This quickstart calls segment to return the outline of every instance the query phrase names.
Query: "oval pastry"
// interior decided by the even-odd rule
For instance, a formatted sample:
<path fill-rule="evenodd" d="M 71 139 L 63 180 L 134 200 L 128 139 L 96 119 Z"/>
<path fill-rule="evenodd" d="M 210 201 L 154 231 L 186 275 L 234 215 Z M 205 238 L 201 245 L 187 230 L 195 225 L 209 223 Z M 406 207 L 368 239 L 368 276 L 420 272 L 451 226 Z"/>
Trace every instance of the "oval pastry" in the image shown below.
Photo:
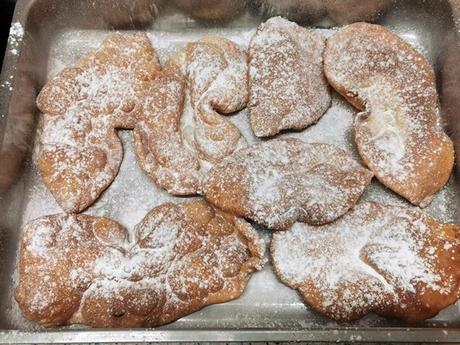
<path fill-rule="evenodd" d="M 324 38 L 318 34 L 280 17 L 274 17 L 259 26 L 255 35 L 251 40 L 249 48 L 249 74 L 250 96 L 249 105 L 251 126 L 255 135 L 259 137 L 272 136 L 286 129 L 302 129 L 316 122 L 330 106 L 331 100 L 329 89 L 323 71 L 323 60 Z"/>
<path fill-rule="evenodd" d="M 203 192 L 208 200 L 222 210 L 251 219 L 274 230 L 288 229 L 296 220 L 313 224 L 322 224 L 330 222 L 341 216 L 353 207 L 372 179 L 373 174 L 354 160 L 343 150 L 328 144 L 308 144 L 296 139 L 276 139 L 241 149 L 212 168 L 203 183 Z"/>
<path fill-rule="evenodd" d="M 450 175 L 454 159 L 454 152 L 452 142 L 441 128 L 434 74 L 433 70 L 425 58 L 407 43 L 397 36 L 381 26 L 362 23 L 356 23 L 343 28 L 327 40 L 324 56 L 325 73 L 331 85 L 354 106 L 363 112 L 357 115 L 354 122 L 355 140 L 360 154 L 364 161 L 382 183 L 414 204 L 423 207 L 430 203 L 434 193 L 443 187 Z"/>
<path fill-rule="evenodd" d="M 202 200 L 177 205 L 169 203 L 156 207 L 136 226 L 133 240 L 128 240 L 128 232 L 117 223 L 109 219 L 84 215 L 60 214 L 42 217 L 28 223 L 23 230 L 19 267 L 19 281 L 15 296 L 25 318 L 46 326 L 52 326 L 77 323 L 97 327 L 150 327 L 168 323 L 210 304 L 228 301 L 241 295 L 252 272 L 261 268 L 265 262 L 263 242 L 247 222 L 218 210 Z"/>
<path fill-rule="evenodd" d="M 336 320 L 354 320 L 372 312 L 385 316 L 414 321 L 431 318 L 444 308 L 457 300 L 460 287 L 460 225 L 440 223 L 418 211 L 392 206 L 387 206 L 369 202 L 364 202 L 357 205 L 340 219 L 330 224 L 318 227 L 297 223 L 288 231 L 275 233 L 271 245 L 274 270 L 281 281 L 290 287 L 299 290 L 306 303 L 318 312 Z"/>

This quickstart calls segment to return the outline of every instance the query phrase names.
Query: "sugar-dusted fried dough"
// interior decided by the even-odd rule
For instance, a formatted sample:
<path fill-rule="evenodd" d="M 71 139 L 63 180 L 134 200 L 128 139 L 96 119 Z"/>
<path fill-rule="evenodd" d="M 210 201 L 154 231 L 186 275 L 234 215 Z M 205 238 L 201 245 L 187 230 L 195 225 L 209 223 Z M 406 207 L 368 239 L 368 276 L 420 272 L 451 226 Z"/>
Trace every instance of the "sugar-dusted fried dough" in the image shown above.
<path fill-rule="evenodd" d="M 343 150 L 328 144 L 308 144 L 296 139 L 277 139 L 258 144 L 238 151 L 212 168 L 203 183 L 204 194 L 208 200 L 222 210 L 251 219 L 274 230 L 283 230 L 289 228 L 295 221 L 306 222 L 312 224 L 322 224 L 330 222 L 341 216 L 353 207 L 372 179 L 373 174 L 354 160 Z"/>
<path fill-rule="evenodd" d="M 117 223 L 108 219 L 84 215 L 60 214 L 39 218 L 27 224 L 23 230 L 19 267 L 20 275 L 15 297 L 25 317 L 42 325 L 49 326 L 77 323 L 97 327 L 150 327 L 168 323 L 210 304 L 223 302 L 237 298 L 241 295 L 252 272 L 261 268 L 265 261 L 263 244 L 257 234 L 247 222 L 216 209 L 204 201 L 195 201 L 177 205 L 169 203 L 156 207 L 136 226 L 134 239 L 130 241 L 126 230 Z"/>
<path fill-rule="evenodd" d="M 44 114 L 43 134 L 41 138 L 41 148 L 39 156 L 39 166 L 44 182 L 63 209 L 68 212 L 80 212 L 91 204 L 110 184 L 115 177 L 122 159 L 122 147 L 114 128 L 133 128 L 136 122 L 136 115 L 142 113 L 142 98 L 151 78 L 158 72 L 160 67 L 157 55 L 152 48 L 146 35 L 142 34 L 129 35 L 114 34 L 105 39 L 99 49 L 83 57 L 75 67 L 65 69 L 44 86 L 37 99 L 37 105 Z"/>
<path fill-rule="evenodd" d="M 106 38 L 99 49 L 83 57 L 75 67 L 65 69 L 44 86 L 37 100 L 37 105 L 44 114 L 44 122 L 39 159 L 39 167 L 45 183 L 57 201 L 66 212 L 79 212 L 93 203 L 115 178 L 122 159 L 122 147 L 115 129 L 135 129 L 135 147 L 142 168 L 161 187 L 173 194 L 196 194 L 201 180 L 199 161 L 185 147 L 180 136 L 179 122 L 184 102 L 184 82 L 175 71 L 163 70 L 147 36 L 141 33 L 133 35 L 114 34 Z"/>
<path fill-rule="evenodd" d="M 144 116 L 134 128 L 134 142 L 137 157 L 142 168 L 156 183 L 173 195 L 195 195 L 200 190 L 202 177 L 201 164 L 197 157 L 185 147 L 181 137 L 180 122 L 183 109 L 185 83 L 181 77 L 173 71 L 165 69 L 154 81 L 147 92 L 144 105 Z"/>
<path fill-rule="evenodd" d="M 297 223 L 288 231 L 275 233 L 271 245 L 271 252 L 275 272 L 282 282 L 295 289 L 299 290 L 307 304 L 320 313 L 337 320 L 355 320 L 371 312 L 386 316 L 415 321 L 433 317 L 441 310 L 457 300 L 460 286 L 460 225 L 442 224 L 418 211 L 392 206 L 386 206 L 375 203 L 366 202 L 359 204 L 352 210 L 334 223 L 318 227 Z"/>
<path fill-rule="evenodd" d="M 318 34 L 280 17 L 274 17 L 259 26 L 255 35 L 250 42 L 249 51 L 249 72 L 250 98 L 249 105 L 251 126 L 255 135 L 259 137 L 272 136 L 286 129 L 302 129 L 316 122 L 320 118 L 330 105 L 331 99 L 329 89 L 323 71 L 323 60 L 324 38 Z"/>
<path fill-rule="evenodd" d="M 189 147 L 203 160 L 214 163 L 231 154 L 238 148 L 243 146 L 247 143 L 236 126 L 223 118 L 221 114 L 229 114 L 240 110 L 246 106 L 248 99 L 247 68 L 247 56 L 233 41 L 220 37 L 206 37 L 195 42 L 190 43 L 182 50 L 171 58 L 166 64 L 167 68 L 176 69 L 186 78 L 189 108 L 185 109 L 182 135 Z"/>
<path fill-rule="evenodd" d="M 325 72 L 330 84 L 353 105 L 364 112 L 358 114 L 354 122 L 355 139 L 359 151 L 364 161 L 383 184 L 416 205 L 425 206 L 430 202 L 434 194 L 447 182 L 453 166 L 454 154 L 452 142 L 441 128 L 434 74 L 432 67 L 421 54 L 397 36 L 381 26 L 362 23 L 356 23 L 343 28 L 327 40 L 324 56 Z"/>

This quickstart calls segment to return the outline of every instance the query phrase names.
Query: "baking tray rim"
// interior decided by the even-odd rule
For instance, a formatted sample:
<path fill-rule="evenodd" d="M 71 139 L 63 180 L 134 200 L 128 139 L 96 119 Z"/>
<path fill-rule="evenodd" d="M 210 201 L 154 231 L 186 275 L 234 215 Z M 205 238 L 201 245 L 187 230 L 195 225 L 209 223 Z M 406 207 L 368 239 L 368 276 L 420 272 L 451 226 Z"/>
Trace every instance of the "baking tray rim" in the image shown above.
<path fill-rule="evenodd" d="M 281 342 L 289 341 L 304 342 L 375 342 L 460 343 L 460 328 L 444 327 L 331 327 L 323 328 L 287 329 L 259 328 L 237 329 L 156 329 L 152 328 L 122 329 L 41 330 L 36 331 L 4 330 L 0 329 L 0 344 L 19 344 L 42 343 L 67 344 L 90 343 L 104 343 L 115 342 L 119 343 L 152 342 L 166 343 L 173 342 Z M 6 54 L 11 47 L 9 38 L 0 75 L 0 84 L 7 80 L 6 76 L 12 72 L 13 78 L 10 82 L 14 85 L 16 67 L 21 51 L 18 55 Z M 31 7 L 36 0 L 17 0 L 12 23 L 19 22 L 25 29 L 28 14 Z M 10 101 L 13 89 L 3 88 L 0 93 L 0 123 L 6 119 Z M 460 4 L 460 0 L 449 0 L 450 4 L 455 3 Z M 0 144 L 2 141 L 2 135 L 0 131 Z"/>
<path fill-rule="evenodd" d="M 101 329 L 61 331 L 57 330 L 37 332 L 12 331 L 0 332 L 0 344 L 56 343 L 61 344 L 94 343 L 106 343 L 110 342 L 123 343 L 148 342 L 215 342 L 284 342 L 288 341 L 299 342 L 386 342 L 449 343 L 458 343 L 460 339 L 460 328 L 416 328 L 412 327 L 402 328 L 369 328 L 345 327 L 332 329 L 327 328 L 315 329 L 289 330 L 259 329 L 236 329 L 224 330 L 192 329 L 170 330 L 142 329 Z"/>

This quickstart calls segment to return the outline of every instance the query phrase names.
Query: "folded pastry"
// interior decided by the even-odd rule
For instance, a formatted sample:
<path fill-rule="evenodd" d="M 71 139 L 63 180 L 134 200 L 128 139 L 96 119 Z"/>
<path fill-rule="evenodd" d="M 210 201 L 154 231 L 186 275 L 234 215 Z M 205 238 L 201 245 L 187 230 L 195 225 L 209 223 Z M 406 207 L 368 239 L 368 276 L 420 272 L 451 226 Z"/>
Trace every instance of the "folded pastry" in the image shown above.
<path fill-rule="evenodd" d="M 324 38 L 315 32 L 280 17 L 274 17 L 260 25 L 250 43 L 249 50 L 249 72 L 250 98 L 249 105 L 251 126 L 255 135 L 259 137 L 272 136 L 286 129 L 302 129 L 316 122 L 330 106 L 331 99 L 329 89 L 323 71 L 323 60 Z"/>
<path fill-rule="evenodd" d="M 460 286 L 460 225 L 442 224 L 418 211 L 392 206 L 387 206 L 369 202 L 364 202 L 357 205 L 340 219 L 330 224 L 318 227 L 297 223 L 288 231 L 274 233 L 271 245 L 271 252 L 274 269 L 281 281 L 292 288 L 299 290 L 306 303 L 318 312 L 336 320 L 355 320 L 371 312 L 384 316 L 414 321 L 431 318 L 444 308 L 457 300 Z"/>
<path fill-rule="evenodd" d="M 247 70 L 247 56 L 236 44 L 229 40 L 221 37 L 206 37 L 198 41 L 187 44 L 185 48 L 171 57 L 166 64 L 167 68 L 175 69 L 187 80 L 187 94 L 189 106 L 184 111 L 182 122 L 182 135 L 189 148 L 197 154 L 199 158 L 208 162 L 214 163 L 231 154 L 238 148 L 245 146 L 246 142 L 238 128 L 222 117 L 222 114 L 229 114 L 240 110 L 246 106 L 248 99 Z"/>
<path fill-rule="evenodd" d="M 141 167 L 154 181 L 157 185 L 167 190 L 171 195 L 195 195 L 200 189 L 203 175 L 201 165 L 197 156 L 185 146 L 181 136 L 180 122 L 182 113 L 185 93 L 185 82 L 176 72 L 166 68 L 155 79 L 147 91 L 144 103 L 144 114 L 134 128 L 134 141 L 135 151 Z"/>
<path fill-rule="evenodd" d="M 327 40 L 324 56 L 324 66 L 326 75 L 331 85 L 354 106 L 363 112 L 357 115 L 354 122 L 355 140 L 360 154 L 364 161 L 382 183 L 414 204 L 423 207 L 429 203 L 436 192 L 444 186 L 450 176 L 454 159 L 454 152 L 452 143 L 441 127 L 434 71 L 426 59 L 407 43 L 397 36 L 381 26 L 364 23 L 356 23 L 343 28 Z"/>
<path fill-rule="evenodd" d="M 122 147 L 114 128 L 132 128 L 136 122 L 133 114 L 141 111 L 142 106 L 141 99 L 149 79 L 158 72 L 160 67 L 157 55 L 151 47 L 147 37 L 142 34 L 127 36 L 115 34 L 105 39 L 99 49 L 82 58 L 74 68 L 66 68 L 44 86 L 37 99 L 38 108 L 44 113 L 43 132 L 39 157 L 40 172 L 46 185 L 62 208 L 68 212 L 79 212 L 89 206 L 110 184 L 117 174 L 122 158 Z"/>
<path fill-rule="evenodd" d="M 295 221 L 306 222 L 312 224 L 322 224 L 330 222 L 341 216 L 353 207 L 372 179 L 373 174 L 358 163 L 343 150 L 328 144 L 308 144 L 296 139 L 276 139 L 241 149 L 212 168 L 203 182 L 203 193 L 210 202 L 222 210 L 251 219 L 274 230 L 288 229 Z"/>
<path fill-rule="evenodd" d="M 184 81 L 173 71 L 163 70 L 146 34 L 138 33 L 134 35 L 113 34 L 107 37 L 98 49 L 85 56 L 72 68 L 65 69 L 44 86 L 37 99 L 37 106 L 45 114 L 39 159 L 40 172 L 46 185 L 65 212 L 79 212 L 93 203 L 115 178 L 122 160 L 122 146 L 115 129 L 136 129 L 135 138 L 136 149 L 141 165 L 157 184 L 173 194 L 196 194 L 201 177 L 197 158 L 187 151 L 180 137 L 179 122 L 184 100 Z"/>
<path fill-rule="evenodd" d="M 216 209 L 204 201 L 200 200 L 182 204 L 164 204 L 153 209 L 134 229 L 134 237 L 130 240 L 127 232 L 121 225 L 109 219 L 86 215 L 60 214 L 42 217 L 28 223 L 23 230 L 19 266 L 19 281 L 15 297 L 25 318 L 46 326 L 52 326 L 76 323 L 97 327 L 150 327 L 168 323 L 210 304 L 223 302 L 237 298 L 241 295 L 252 272 L 261 268 L 264 263 L 264 246 L 257 234 L 247 222 Z"/>

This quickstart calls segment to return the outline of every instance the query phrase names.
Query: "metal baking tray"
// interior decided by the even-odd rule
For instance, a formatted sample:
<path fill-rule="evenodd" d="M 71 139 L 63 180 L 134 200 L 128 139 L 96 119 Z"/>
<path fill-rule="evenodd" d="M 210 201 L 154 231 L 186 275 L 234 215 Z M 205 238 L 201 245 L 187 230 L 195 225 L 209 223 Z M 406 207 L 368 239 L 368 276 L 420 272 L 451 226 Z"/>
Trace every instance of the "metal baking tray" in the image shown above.
<path fill-rule="evenodd" d="M 352 323 L 337 323 L 312 312 L 303 303 L 297 293 L 281 284 L 274 275 L 269 264 L 253 276 L 242 297 L 228 303 L 210 306 L 168 325 L 154 329 L 106 330 L 91 329 L 76 325 L 52 329 L 41 328 L 23 319 L 12 297 L 17 278 L 17 252 L 21 228 L 24 223 L 40 216 L 61 211 L 41 181 L 36 165 L 37 140 L 40 130 L 40 115 L 35 106 L 36 95 L 45 82 L 65 66 L 71 65 L 84 53 L 98 46 L 101 39 L 112 31 L 145 30 L 163 60 L 189 42 L 206 35 L 220 35 L 230 38 L 245 48 L 259 23 L 274 15 L 281 15 L 304 25 L 318 28 L 326 35 L 333 33 L 333 28 L 354 21 L 365 20 L 385 25 L 405 39 L 426 56 L 435 68 L 440 95 L 443 123 L 460 153 L 460 63 L 459 29 L 460 1 L 378 0 L 369 1 L 351 0 L 301 0 L 287 1 L 265 0 L 254 1 L 244 0 L 131 0 L 18 0 L 0 82 L 0 343 L 82 343 L 115 342 L 255 341 L 438 342 L 460 342 L 460 302 L 448 308 L 433 319 L 416 324 L 408 324 L 371 315 Z M 119 131 L 125 153 L 120 172 L 114 182 L 96 203 L 84 213 L 111 217 L 131 229 L 151 208 L 168 200 L 179 200 L 158 189 L 139 169 L 133 153 L 131 132 Z M 355 111 L 334 93 L 332 106 L 319 122 L 305 131 L 285 133 L 281 135 L 299 137 L 304 140 L 333 143 L 357 156 L 351 135 L 351 122 Z M 460 221 L 459 186 L 454 175 L 445 188 L 439 192 L 425 212 L 447 223 Z M 363 199 L 408 206 L 406 202 L 374 181 Z M 243 111 L 228 118 L 239 127 L 250 143 L 257 141 L 248 127 L 247 112 Z M 271 232 L 258 228 L 268 243 Z"/>

